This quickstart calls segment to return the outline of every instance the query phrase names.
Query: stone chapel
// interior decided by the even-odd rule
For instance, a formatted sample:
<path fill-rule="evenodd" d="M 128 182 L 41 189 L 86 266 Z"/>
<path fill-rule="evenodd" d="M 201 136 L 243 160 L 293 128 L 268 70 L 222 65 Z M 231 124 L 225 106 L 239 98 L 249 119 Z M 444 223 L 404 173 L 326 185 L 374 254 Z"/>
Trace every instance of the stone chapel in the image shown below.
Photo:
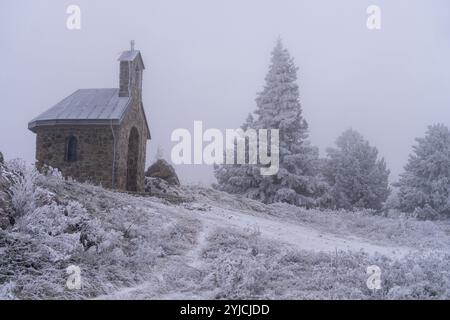
<path fill-rule="evenodd" d="M 64 176 L 71 177 L 80 182 L 90 182 L 114 189 L 143 192 L 144 188 L 144 176 L 147 140 L 151 138 L 142 100 L 142 75 L 145 68 L 140 51 L 135 50 L 132 41 L 131 50 L 123 52 L 119 57 L 119 88 L 95 89 L 79 89 L 28 123 L 28 128 L 36 134 L 36 158 L 38 168 L 47 165 L 60 170 Z"/>

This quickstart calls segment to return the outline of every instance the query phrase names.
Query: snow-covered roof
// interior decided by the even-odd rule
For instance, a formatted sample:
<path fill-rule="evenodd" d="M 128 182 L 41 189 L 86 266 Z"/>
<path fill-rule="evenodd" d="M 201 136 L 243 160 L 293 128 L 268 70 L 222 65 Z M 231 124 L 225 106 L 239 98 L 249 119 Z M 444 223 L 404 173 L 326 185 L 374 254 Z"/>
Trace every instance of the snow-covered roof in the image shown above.
<path fill-rule="evenodd" d="M 119 88 L 108 88 L 106 89 L 79 89 L 40 115 L 29 122 L 28 127 L 31 131 L 35 132 L 35 128 L 40 126 L 59 125 L 119 125 L 124 116 L 131 97 L 119 97 Z M 144 110 L 143 110 L 148 132 L 148 137 L 150 140 L 150 132 Z"/>
<path fill-rule="evenodd" d="M 119 124 L 127 108 L 130 98 L 128 97 L 119 97 L 119 89 L 113 88 L 111 89 L 79 89 L 31 121 L 28 126 L 30 130 L 34 131 L 33 129 L 39 126 L 63 124 L 67 125 L 98 124 Z"/>

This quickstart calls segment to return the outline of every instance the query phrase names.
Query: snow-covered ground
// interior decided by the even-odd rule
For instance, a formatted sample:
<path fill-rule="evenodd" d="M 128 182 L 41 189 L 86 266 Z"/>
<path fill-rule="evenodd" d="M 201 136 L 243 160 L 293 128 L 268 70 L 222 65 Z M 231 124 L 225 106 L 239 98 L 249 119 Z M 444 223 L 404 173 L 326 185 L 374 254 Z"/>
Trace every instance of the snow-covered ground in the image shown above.
<path fill-rule="evenodd" d="M 339 236 L 326 232 L 321 232 L 312 227 L 303 225 L 297 222 L 282 221 L 278 219 L 267 217 L 257 217 L 234 210 L 218 208 L 214 208 L 208 212 L 201 212 L 198 216 L 204 229 L 211 231 L 220 226 L 225 226 L 250 230 L 253 229 L 259 230 L 261 237 L 268 240 L 280 242 L 283 245 L 288 245 L 296 249 L 308 250 L 317 252 L 321 251 L 332 252 L 345 250 L 358 251 L 362 250 L 372 254 L 376 252 L 392 257 L 396 257 L 407 254 L 412 248 L 392 246 L 382 246 L 373 244 L 364 239 L 352 236 L 346 237 Z"/>
<path fill-rule="evenodd" d="M 448 222 L 425 222 L 403 217 L 387 218 L 363 212 L 357 213 L 311 210 L 307 210 L 285 204 L 265 205 L 261 203 L 210 189 L 195 186 L 183 187 L 177 191 L 185 201 L 170 201 L 156 197 L 140 196 L 110 191 L 90 185 L 64 181 L 56 175 L 33 175 L 27 170 L 24 175 L 32 178 L 21 180 L 22 186 L 15 191 L 16 204 L 27 209 L 17 220 L 13 228 L 0 232 L 0 296 L 4 298 L 99 299 L 206 299 L 229 298 L 332 299 L 409 298 L 450 298 L 450 260 L 448 253 L 450 241 L 450 228 Z M 70 291 L 66 286 L 67 275 L 66 269 L 71 264 L 81 268 L 82 289 Z M 381 270 L 382 288 L 378 291 L 367 288 L 367 266 L 376 264 Z"/>
<path fill-rule="evenodd" d="M 184 263 L 190 267 L 201 270 L 204 266 L 202 252 L 208 248 L 208 237 L 214 234 L 218 229 L 228 228 L 245 232 L 258 232 L 260 237 L 268 241 L 276 242 L 279 246 L 299 250 L 305 250 L 315 252 L 325 252 L 334 253 L 338 251 L 364 251 L 371 254 L 378 253 L 394 258 L 400 257 L 412 251 L 414 248 L 376 245 L 364 239 L 355 237 L 341 237 L 325 232 L 321 232 L 309 226 L 283 221 L 274 217 L 266 216 L 262 217 L 246 213 L 242 213 L 237 210 L 226 209 L 218 207 L 205 206 L 199 201 L 192 206 L 190 203 L 189 208 L 199 208 L 187 210 L 180 205 L 177 209 L 188 217 L 196 218 L 201 222 L 194 247 L 184 255 Z M 146 294 L 155 285 L 153 280 L 133 287 L 125 288 L 108 295 L 101 295 L 98 299 L 142 299 L 149 298 Z M 184 294 L 176 292 L 150 297 L 161 299 L 183 299 L 197 298 L 194 293 Z M 158 277 L 158 280 L 163 281 L 163 277 Z"/>

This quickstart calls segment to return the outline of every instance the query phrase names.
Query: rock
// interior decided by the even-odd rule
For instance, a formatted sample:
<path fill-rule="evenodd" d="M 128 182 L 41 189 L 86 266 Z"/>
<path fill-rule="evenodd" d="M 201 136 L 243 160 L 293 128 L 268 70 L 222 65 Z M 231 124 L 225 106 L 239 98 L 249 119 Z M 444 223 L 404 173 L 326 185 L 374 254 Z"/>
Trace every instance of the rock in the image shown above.
<path fill-rule="evenodd" d="M 159 159 L 152 165 L 148 168 L 145 174 L 146 177 L 163 179 L 164 180 L 169 184 L 179 186 L 180 184 L 178 177 L 173 166 L 169 164 L 166 160 L 162 159 Z"/>
<path fill-rule="evenodd" d="M 2 152 L 0 152 L 0 164 L 3 164 L 4 162 L 4 158 Z"/>
<path fill-rule="evenodd" d="M 160 178 L 145 177 L 145 192 L 152 196 L 164 199 L 172 203 L 181 203 L 193 201 L 193 199 L 189 198 L 182 189 L 182 188 L 176 185 L 172 185 L 168 182 Z"/>
<path fill-rule="evenodd" d="M 170 186 L 168 182 L 167 181 L 160 178 L 146 177 L 145 180 L 145 192 L 152 194 L 152 195 L 162 193 L 167 193 L 170 188 Z"/>

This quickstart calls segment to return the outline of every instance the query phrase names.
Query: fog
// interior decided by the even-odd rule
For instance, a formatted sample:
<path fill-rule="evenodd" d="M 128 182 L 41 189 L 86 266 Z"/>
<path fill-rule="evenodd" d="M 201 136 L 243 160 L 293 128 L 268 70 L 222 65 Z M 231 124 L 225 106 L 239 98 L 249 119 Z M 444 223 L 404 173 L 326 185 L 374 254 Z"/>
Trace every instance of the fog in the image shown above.
<path fill-rule="evenodd" d="M 450 125 L 450 5 L 448 1 L 375 0 L 315 1 L 257 0 L 121 1 L 24 1 L 2 0 L 0 6 L 1 71 L 0 76 L 0 149 L 8 159 L 19 157 L 33 163 L 35 150 L 35 135 L 26 128 L 30 120 L 79 88 L 99 88 L 118 87 L 119 68 L 116 59 L 121 51 L 128 50 L 131 38 L 142 53 L 146 66 L 143 83 L 143 97 L 152 137 L 147 149 L 147 165 L 153 160 L 158 145 L 162 146 L 168 159 L 174 143 L 169 140 L 172 130 L 179 128 L 193 129 L 194 120 L 202 120 L 205 128 L 238 128 L 255 106 L 256 95 L 263 87 L 271 52 L 277 37 L 281 37 L 299 68 L 299 83 L 304 116 L 310 125 L 310 138 L 324 157 L 326 148 L 332 145 L 339 134 L 347 128 L 356 129 L 377 148 L 391 170 L 391 179 L 395 180 L 406 161 L 415 137 L 423 135 L 428 125 L 438 122 Z M 192 183 L 209 183 L 214 181 L 211 165 L 185 165 L 176 167 L 182 181 Z M 373 3 L 381 8 L 381 30 L 368 30 L 366 8 Z M 81 8 L 81 30 L 68 30 L 66 9 L 73 3 Z"/>

